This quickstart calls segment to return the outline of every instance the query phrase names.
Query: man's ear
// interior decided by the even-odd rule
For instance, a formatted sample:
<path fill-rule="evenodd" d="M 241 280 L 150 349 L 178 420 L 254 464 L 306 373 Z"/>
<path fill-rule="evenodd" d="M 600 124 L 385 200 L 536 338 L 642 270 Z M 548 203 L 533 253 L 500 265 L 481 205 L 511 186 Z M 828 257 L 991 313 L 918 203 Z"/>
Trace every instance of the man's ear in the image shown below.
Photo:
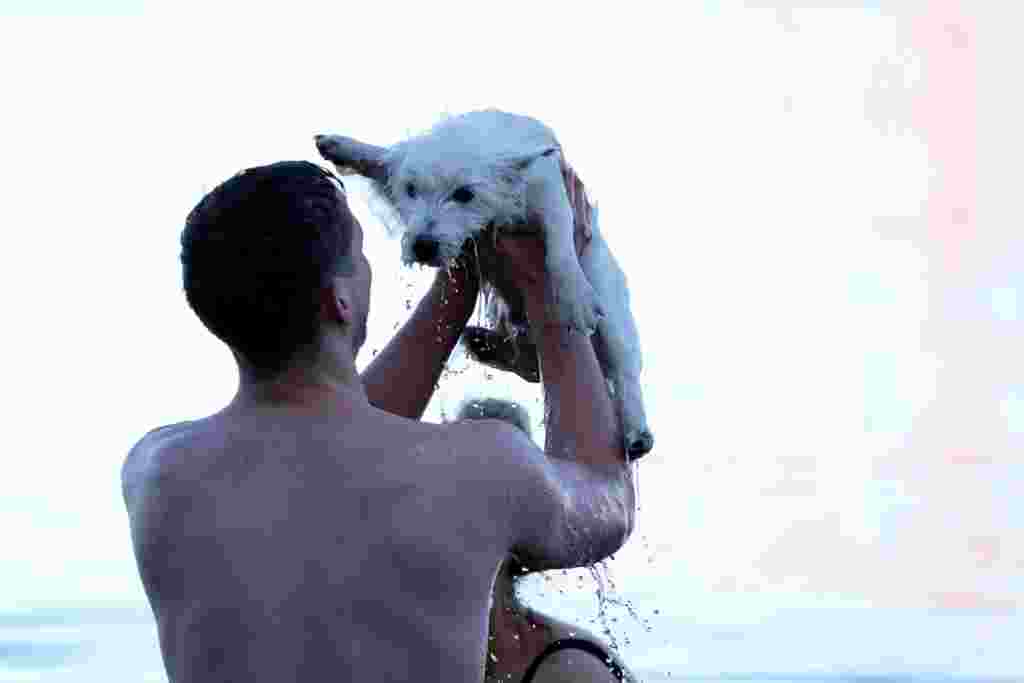
<path fill-rule="evenodd" d="M 350 326 L 354 319 L 352 291 L 342 278 L 332 278 L 332 285 L 321 288 L 321 302 L 329 318 L 346 326 Z"/>
<path fill-rule="evenodd" d="M 319 152 L 327 160 L 333 163 L 340 175 L 358 174 L 385 185 L 389 177 L 388 149 L 364 143 L 354 139 L 336 135 L 315 135 L 314 139 Z"/>

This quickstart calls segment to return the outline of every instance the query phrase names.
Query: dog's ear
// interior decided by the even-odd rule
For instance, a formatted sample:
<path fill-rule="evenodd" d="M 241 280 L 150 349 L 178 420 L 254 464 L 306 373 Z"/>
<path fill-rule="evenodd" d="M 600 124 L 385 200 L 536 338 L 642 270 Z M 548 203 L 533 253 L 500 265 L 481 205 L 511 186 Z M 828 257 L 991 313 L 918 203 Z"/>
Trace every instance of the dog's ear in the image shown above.
<path fill-rule="evenodd" d="M 507 166 L 516 171 L 523 171 L 539 158 L 549 156 L 559 151 L 558 147 L 545 147 L 512 157 L 505 160 Z"/>
<path fill-rule="evenodd" d="M 389 177 L 388 149 L 360 142 L 354 139 L 336 135 L 315 135 L 314 139 L 318 150 L 325 159 L 333 163 L 340 175 L 358 174 L 385 185 Z"/>

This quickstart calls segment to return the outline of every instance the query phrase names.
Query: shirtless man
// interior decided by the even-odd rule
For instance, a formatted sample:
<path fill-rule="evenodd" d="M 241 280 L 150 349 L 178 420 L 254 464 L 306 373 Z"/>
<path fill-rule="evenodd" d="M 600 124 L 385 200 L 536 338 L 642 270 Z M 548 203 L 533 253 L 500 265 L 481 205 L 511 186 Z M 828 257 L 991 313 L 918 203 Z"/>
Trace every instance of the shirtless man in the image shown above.
<path fill-rule="evenodd" d="M 473 308 L 478 288 L 468 267 L 440 273 L 414 314 L 360 377 L 354 362 L 365 335 L 372 272 L 362 250 L 362 228 L 351 214 L 337 178 L 308 162 L 283 162 L 245 171 L 212 190 L 190 214 L 181 238 L 185 296 L 204 324 L 229 346 L 239 366 L 239 387 L 230 404 L 212 416 L 151 430 L 129 453 L 121 475 L 138 569 L 157 622 L 164 663 L 172 683 L 318 681 L 482 681 L 486 648 L 489 595 L 500 564 L 511 553 L 524 565 L 537 570 L 580 566 L 606 557 L 623 545 L 633 526 L 633 488 L 612 403 L 588 338 L 549 323 L 543 243 L 534 237 L 501 238 L 498 247 L 528 302 L 529 321 L 537 332 L 548 414 L 546 454 L 516 428 L 502 421 L 484 420 L 442 425 L 419 422 L 443 366 Z"/>

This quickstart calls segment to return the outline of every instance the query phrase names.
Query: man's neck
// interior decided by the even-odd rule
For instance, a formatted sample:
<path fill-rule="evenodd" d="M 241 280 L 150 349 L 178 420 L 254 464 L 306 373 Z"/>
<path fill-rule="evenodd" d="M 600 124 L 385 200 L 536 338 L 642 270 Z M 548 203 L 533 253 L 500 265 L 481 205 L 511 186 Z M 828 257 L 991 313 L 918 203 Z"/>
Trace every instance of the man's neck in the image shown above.
<path fill-rule="evenodd" d="M 367 397 L 360 378 L 353 364 L 337 362 L 331 363 L 319 363 L 293 366 L 271 378 L 259 378 L 249 369 L 240 364 L 239 371 L 240 376 L 239 385 L 233 404 L 277 404 L 314 405 L 326 401 L 341 400 L 347 402 L 367 404 Z"/>

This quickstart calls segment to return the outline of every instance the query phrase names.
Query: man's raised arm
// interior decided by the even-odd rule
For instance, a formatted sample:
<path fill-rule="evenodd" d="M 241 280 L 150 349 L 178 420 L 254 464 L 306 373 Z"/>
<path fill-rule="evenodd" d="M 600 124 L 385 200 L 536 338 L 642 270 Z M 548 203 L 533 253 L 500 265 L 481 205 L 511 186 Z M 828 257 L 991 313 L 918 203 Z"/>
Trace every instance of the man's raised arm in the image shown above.
<path fill-rule="evenodd" d="M 475 268 L 461 260 L 451 271 L 438 270 L 431 288 L 408 320 L 362 374 L 362 380 L 369 402 L 375 407 L 397 415 L 417 420 L 421 418 L 432 396 L 445 364 L 473 311 L 479 289 Z"/>
<path fill-rule="evenodd" d="M 512 463 L 511 471 L 499 471 L 502 482 L 515 482 L 515 501 L 510 512 L 511 550 L 528 568 L 536 570 L 583 566 L 609 556 L 621 547 L 633 530 L 635 501 L 632 474 L 622 443 L 622 428 L 589 336 L 570 330 L 551 315 L 554 302 L 545 265 L 545 245 L 538 236 L 502 236 L 496 246 L 507 274 L 523 293 L 531 333 L 538 347 L 545 398 L 546 441 L 543 455 L 516 429 L 506 428 L 501 435 L 505 463 Z"/>

